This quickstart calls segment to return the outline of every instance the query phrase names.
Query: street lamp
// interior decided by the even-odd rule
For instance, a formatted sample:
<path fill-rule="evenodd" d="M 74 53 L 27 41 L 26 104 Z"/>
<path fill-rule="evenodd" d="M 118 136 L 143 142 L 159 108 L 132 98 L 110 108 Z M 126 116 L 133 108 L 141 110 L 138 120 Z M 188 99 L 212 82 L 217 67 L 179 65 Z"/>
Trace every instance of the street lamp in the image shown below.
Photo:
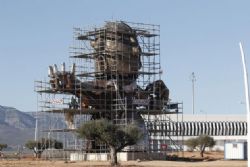
<path fill-rule="evenodd" d="M 249 154 L 250 148 L 250 141 L 249 143 L 250 135 L 249 131 L 250 129 L 250 114 L 249 97 L 249 89 L 248 78 L 248 74 L 247 70 L 246 65 L 245 57 L 243 49 L 241 42 L 239 43 L 240 49 L 242 60 L 242 64 L 243 68 L 244 78 L 245 94 L 246 103 L 247 117 L 247 140 L 248 144 L 247 144 L 248 160 L 248 167 L 250 167 L 250 152 Z"/>

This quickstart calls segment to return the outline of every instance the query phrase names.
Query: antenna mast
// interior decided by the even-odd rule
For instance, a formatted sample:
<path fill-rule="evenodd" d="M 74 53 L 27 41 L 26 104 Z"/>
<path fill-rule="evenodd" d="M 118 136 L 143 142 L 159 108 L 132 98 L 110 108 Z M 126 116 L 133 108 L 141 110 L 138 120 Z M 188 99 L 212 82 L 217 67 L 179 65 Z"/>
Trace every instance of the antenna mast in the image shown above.
<path fill-rule="evenodd" d="M 194 105 L 195 101 L 194 92 L 195 94 L 194 90 L 194 86 L 196 79 L 196 77 L 193 71 L 191 75 L 192 87 L 192 114 L 196 113 L 195 112 L 195 108 Z"/>

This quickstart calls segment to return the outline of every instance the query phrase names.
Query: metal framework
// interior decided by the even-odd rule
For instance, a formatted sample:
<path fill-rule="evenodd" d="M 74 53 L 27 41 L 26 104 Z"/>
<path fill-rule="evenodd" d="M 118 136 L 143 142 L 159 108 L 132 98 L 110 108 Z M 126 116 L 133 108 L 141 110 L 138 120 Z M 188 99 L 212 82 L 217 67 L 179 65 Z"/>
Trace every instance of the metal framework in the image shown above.
<path fill-rule="evenodd" d="M 85 122 L 91 119 L 96 119 L 105 118 L 123 126 L 135 121 L 139 122 L 141 127 L 145 134 L 145 139 L 140 143 L 135 146 L 124 149 L 130 151 L 145 151 L 150 152 L 181 151 L 181 145 L 174 142 L 171 138 L 172 133 L 177 133 L 179 127 L 170 133 L 168 126 L 172 125 L 169 114 L 176 114 L 176 118 L 182 111 L 182 103 L 171 103 L 168 98 L 169 92 L 161 78 L 162 72 L 161 68 L 160 49 L 160 26 L 158 25 L 118 21 L 114 22 L 106 22 L 104 26 L 89 28 L 91 29 L 74 28 L 74 40 L 73 45 L 70 49 L 70 62 L 72 62 L 71 70 L 66 72 L 65 63 L 59 71 L 56 65 L 49 67 L 49 80 L 39 81 L 35 81 L 35 90 L 38 94 L 38 122 L 36 138 L 44 137 L 57 139 L 63 141 L 65 157 L 69 157 L 67 151 L 100 152 L 107 152 L 106 146 L 90 147 L 89 144 L 92 141 L 78 139 L 74 133 L 75 129 Z M 182 116 L 178 119 L 182 121 Z"/>

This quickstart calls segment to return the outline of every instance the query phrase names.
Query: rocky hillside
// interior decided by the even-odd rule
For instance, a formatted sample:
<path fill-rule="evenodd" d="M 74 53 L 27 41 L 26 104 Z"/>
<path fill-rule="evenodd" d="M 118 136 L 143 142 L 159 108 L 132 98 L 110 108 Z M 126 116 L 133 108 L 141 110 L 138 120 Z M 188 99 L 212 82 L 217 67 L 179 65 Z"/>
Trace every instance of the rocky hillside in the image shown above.
<path fill-rule="evenodd" d="M 9 145 L 9 146 L 13 146 L 23 144 L 28 140 L 26 139 L 30 139 L 34 138 L 35 118 L 30 115 L 20 111 L 12 107 L 0 106 L 0 143 L 5 143 Z"/>
<path fill-rule="evenodd" d="M 20 111 L 14 108 L 10 107 L 0 106 L 0 124 L 5 124 L 18 129 L 34 128 L 35 126 L 35 118 L 30 115 Z"/>
<path fill-rule="evenodd" d="M 38 138 L 43 135 L 46 135 L 44 131 L 45 129 L 45 131 L 49 129 L 59 129 L 66 128 L 65 120 L 64 119 L 64 115 L 60 114 L 52 114 L 41 112 L 38 113 L 34 112 L 22 112 L 12 107 L 0 106 L 0 143 L 4 143 L 13 148 L 17 147 L 19 145 L 23 145 L 25 144 L 27 140 L 34 139 L 35 133 L 36 115 L 38 118 Z M 60 135 L 64 135 L 62 134 L 53 134 L 60 138 Z M 52 135 L 51 137 L 56 137 Z M 65 138 L 65 136 L 62 137 Z"/>
<path fill-rule="evenodd" d="M 34 139 L 35 133 L 36 116 L 38 119 L 38 138 L 44 137 L 50 135 L 50 137 L 59 140 L 72 140 L 72 137 L 76 137 L 74 133 L 65 133 L 57 132 L 48 134 L 48 129 L 63 129 L 67 128 L 65 123 L 65 119 L 63 114 L 57 114 L 42 112 L 22 112 L 14 108 L 10 107 L 2 106 L 0 104 L 0 143 L 8 144 L 8 146 L 16 150 L 17 146 L 23 145 L 28 141 L 26 140 Z M 79 116 L 75 118 L 75 122 L 79 125 L 86 119 L 86 116 L 82 115 L 84 116 Z"/>

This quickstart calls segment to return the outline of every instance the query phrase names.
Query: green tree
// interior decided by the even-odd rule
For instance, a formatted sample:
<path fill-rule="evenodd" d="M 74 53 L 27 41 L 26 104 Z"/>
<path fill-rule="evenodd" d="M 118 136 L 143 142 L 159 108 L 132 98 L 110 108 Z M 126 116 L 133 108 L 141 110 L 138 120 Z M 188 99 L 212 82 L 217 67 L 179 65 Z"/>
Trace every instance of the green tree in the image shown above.
<path fill-rule="evenodd" d="M 33 149 L 33 150 L 35 154 L 36 158 L 40 158 L 42 153 L 44 150 L 49 148 L 62 149 L 63 147 L 63 143 L 59 141 L 52 139 L 48 139 L 42 138 L 36 141 L 34 140 L 28 140 L 25 145 L 27 148 L 32 149 Z"/>
<path fill-rule="evenodd" d="M 187 145 L 191 151 L 194 151 L 197 147 L 199 143 L 198 142 L 197 138 L 191 138 L 185 141 L 185 145 Z"/>
<path fill-rule="evenodd" d="M 207 135 L 200 135 L 199 137 L 195 138 L 188 139 L 185 143 L 191 150 L 193 150 L 197 148 L 199 149 L 201 157 L 205 156 L 204 155 L 205 149 L 208 147 L 212 148 L 215 144 L 215 142 L 213 138 Z"/>
<path fill-rule="evenodd" d="M 94 140 L 97 142 L 101 142 L 106 144 L 109 148 L 111 160 L 111 165 L 117 165 L 117 152 L 121 151 L 123 148 L 127 146 L 136 144 L 137 141 L 141 139 L 143 135 L 139 128 L 134 124 L 130 124 L 125 127 L 120 125 L 121 126 L 112 123 L 112 122 L 105 119 L 102 119 L 98 120 L 92 120 L 85 123 L 77 130 L 79 137 L 88 139 L 89 140 Z"/>
<path fill-rule="evenodd" d="M 5 148 L 7 148 L 7 144 L 0 144 L 0 151 L 1 151 Z"/>
<path fill-rule="evenodd" d="M 213 138 L 207 135 L 202 135 L 197 138 L 199 144 L 198 146 L 200 150 L 200 154 L 202 158 L 204 155 L 203 155 L 205 151 L 206 147 L 212 148 L 216 143 L 215 142 Z"/>

